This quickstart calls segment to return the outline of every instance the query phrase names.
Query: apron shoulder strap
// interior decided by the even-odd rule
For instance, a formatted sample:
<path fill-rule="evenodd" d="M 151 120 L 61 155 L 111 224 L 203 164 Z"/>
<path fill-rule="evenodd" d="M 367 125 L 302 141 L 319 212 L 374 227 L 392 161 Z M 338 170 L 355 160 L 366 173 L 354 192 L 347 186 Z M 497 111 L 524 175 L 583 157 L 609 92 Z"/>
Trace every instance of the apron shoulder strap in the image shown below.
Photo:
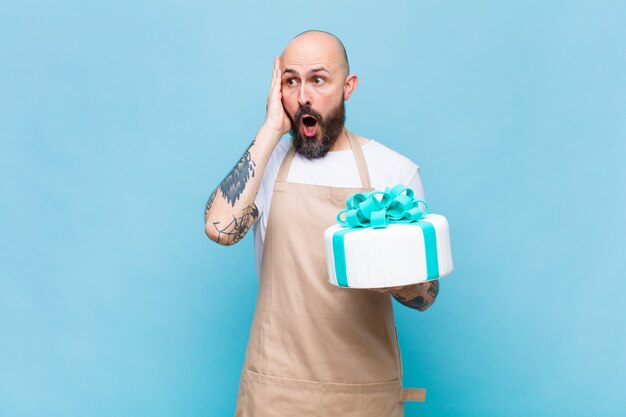
<path fill-rule="evenodd" d="M 353 152 L 356 161 L 359 174 L 363 188 L 371 189 L 371 183 L 369 175 L 369 172 L 361 146 L 358 142 L 358 140 L 348 133 L 346 129 L 346 135 L 348 136 L 349 142 Z"/>
<path fill-rule="evenodd" d="M 295 154 L 295 149 L 293 145 L 291 145 L 288 151 L 281 164 L 277 177 L 277 182 L 287 182 L 288 173 L 293 159 Z"/>

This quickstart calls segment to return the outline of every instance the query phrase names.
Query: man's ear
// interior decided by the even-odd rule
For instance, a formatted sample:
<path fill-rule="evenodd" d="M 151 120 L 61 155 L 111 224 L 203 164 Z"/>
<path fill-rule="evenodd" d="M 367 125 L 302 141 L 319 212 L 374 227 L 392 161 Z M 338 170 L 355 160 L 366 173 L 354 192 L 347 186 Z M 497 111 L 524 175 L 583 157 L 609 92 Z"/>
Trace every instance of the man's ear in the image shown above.
<path fill-rule="evenodd" d="M 358 85 L 358 78 L 356 74 L 351 74 L 346 78 L 344 86 L 344 101 L 347 101 L 351 96 L 353 92 L 356 88 Z"/>

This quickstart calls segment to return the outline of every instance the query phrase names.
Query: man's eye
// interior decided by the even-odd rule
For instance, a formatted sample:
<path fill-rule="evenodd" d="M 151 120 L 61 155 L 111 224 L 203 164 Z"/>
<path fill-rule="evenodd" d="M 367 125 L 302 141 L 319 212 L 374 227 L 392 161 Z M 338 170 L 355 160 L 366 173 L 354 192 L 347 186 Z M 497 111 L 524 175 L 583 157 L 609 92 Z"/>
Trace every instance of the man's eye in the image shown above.
<path fill-rule="evenodd" d="M 316 77 L 314 79 L 315 84 L 321 84 L 326 80 L 322 77 L 320 76 Z"/>
<path fill-rule="evenodd" d="M 286 80 L 286 85 L 291 86 L 297 85 L 295 84 L 297 83 L 295 79 L 291 78 Z"/>

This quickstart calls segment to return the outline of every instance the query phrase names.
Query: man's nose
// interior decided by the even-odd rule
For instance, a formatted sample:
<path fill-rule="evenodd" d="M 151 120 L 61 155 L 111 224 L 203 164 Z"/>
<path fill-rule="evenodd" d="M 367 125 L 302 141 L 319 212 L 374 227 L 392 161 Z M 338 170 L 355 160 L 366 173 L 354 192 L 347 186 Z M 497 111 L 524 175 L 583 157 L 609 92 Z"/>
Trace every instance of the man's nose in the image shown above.
<path fill-rule="evenodd" d="M 299 90 L 298 99 L 299 106 L 311 106 L 311 103 L 309 94 L 307 88 L 307 86 L 303 83 L 300 88 Z"/>

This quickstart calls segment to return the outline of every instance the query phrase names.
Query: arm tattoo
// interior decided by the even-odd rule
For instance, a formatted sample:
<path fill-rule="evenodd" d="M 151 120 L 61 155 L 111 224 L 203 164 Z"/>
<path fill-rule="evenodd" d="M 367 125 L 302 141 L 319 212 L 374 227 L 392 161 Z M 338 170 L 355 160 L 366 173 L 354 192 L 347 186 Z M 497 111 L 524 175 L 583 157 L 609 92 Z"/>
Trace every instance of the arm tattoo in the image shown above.
<path fill-rule="evenodd" d="M 433 304 L 438 293 L 439 289 L 439 284 L 438 280 L 428 282 L 428 288 L 425 294 L 417 296 L 414 299 L 408 300 L 403 297 L 398 295 L 393 295 L 399 302 L 408 307 L 416 309 L 423 312 L 424 311 Z"/>
<path fill-rule="evenodd" d="M 253 140 L 240 159 L 230 172 L 224 179 L 220 185 L 219 188 L 222 194 L 234 208 L 236 200 L 240 197 L 244 190 L 248 179 L 255 176 L 255 163 L 252 159 L 249 150 L 255 144 L 255 140 Z"/>
<path fill-rule="evenodd" d="M 205 223 L 206 223 L 208 212 L 210 209 L 212 205 L 217 193 L 217 189 L 215 190 L 214 190 L 209 199 L 206 205 L 205 210 Z"/>
<path fill-rule="evenodd" d="M 259 215 L 257 206 L 253 202 L 253 204 L 243 209 L 242 214 L 238 219 L 233 215 L 231 222 L 224 226 L 221 226 L 220 222 L 212 222 L 219 234 L 216 242 L 226 245 L 232 245 L 240 241 L 245 236 L 249 229 L 249 224 L 251 224 L 253 219 L 257 219 Z"/>
<path fill-rule="evenodd" d="M 255 140 L 253 140 L 237 163 L 212 194 L 207 203 L 205 209 L 205 224 L 207 220 L 208 213 L 215 199 L 219 189 L 223 197 L 233 208 L 243 192 L 249 179 L 255 175 L 255 169 L 256 165 L 251 157 L 250 150 L 255 143 Z M 213 226 L 218 233 L 217 242 L 224 245 L 232 245 L 240 241 L 245 236 L 249 229 L 249 225 L 253 223 L 259 216 L 259 212 L 257 207 L 254 203 L 243 209 L 239 218 L 232 214 L 232 220 L 227 224 L 217 221 L 212 222 Z"/>

